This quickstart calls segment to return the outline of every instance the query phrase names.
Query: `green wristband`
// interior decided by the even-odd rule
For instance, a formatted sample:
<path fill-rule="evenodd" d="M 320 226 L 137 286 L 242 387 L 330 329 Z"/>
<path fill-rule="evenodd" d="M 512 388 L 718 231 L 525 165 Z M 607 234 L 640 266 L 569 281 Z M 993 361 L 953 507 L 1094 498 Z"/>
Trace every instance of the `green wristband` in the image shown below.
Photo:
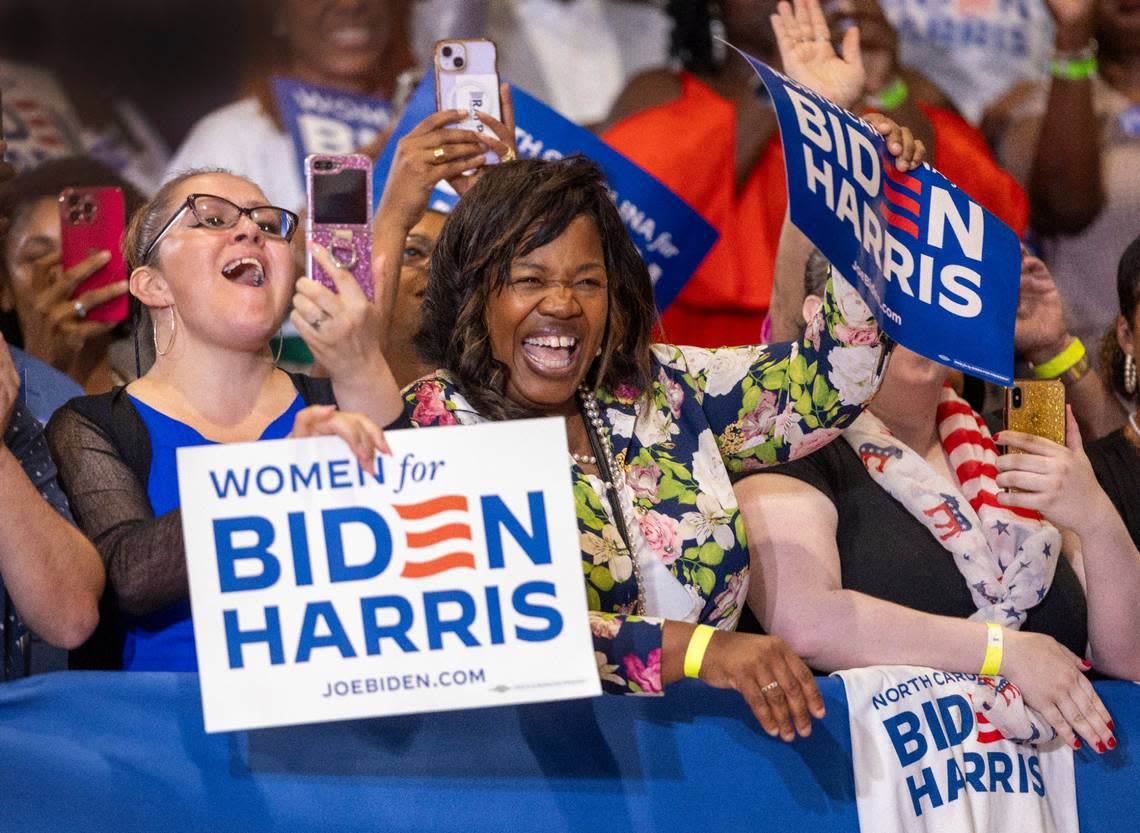
<path fill-rule="evenodd" d="M 1057 79 L 1071 81 L 1081 81 L 1088 80 L 1096 75 L 1098 67 L 1097 57 L 1093 55 L 1074 59 L 1056 56 L 1051 59 L 1050 68 L 1052 76 Z"/>
<path fill-rule="evenodd" d="M 876 94 L 871 94 L 866 97 L 868 105 L 874 110 L 887 111 L 896 109 L 907 101 L 909 94 L 908 86 L 902 76 L 898 76 L 884 89 Z"/>

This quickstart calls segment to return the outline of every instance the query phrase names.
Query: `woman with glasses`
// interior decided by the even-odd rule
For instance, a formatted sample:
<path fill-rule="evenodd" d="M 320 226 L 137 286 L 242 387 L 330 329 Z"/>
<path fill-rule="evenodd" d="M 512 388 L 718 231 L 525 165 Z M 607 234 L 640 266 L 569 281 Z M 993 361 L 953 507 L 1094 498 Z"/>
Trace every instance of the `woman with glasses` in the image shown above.
<path fill-rule="evenodd" d="M 176 456 L 177 447 L 331 433 L 345 438 L 364 467 L 371 468 L 384 440 L 375 423 L 391 421 L 395 414 L 383 412 L 381 392 L 391 400 L 395 387 L 375 341 L 343 342 L 339 351 L 325 360 L 331 379 L 319 380 L 287 374 L 276 367 L 269 340 L 281 325 L 294 292 L 295 274 L 289 243 L 299 222 L 292 212 L 269 205 L 260 189 L 248 180 L 223 172 L 196 172 L 172 180 L 132 218 L 124 243 L 132 297 L 147 309 L 157 361 L 140 379 L 103 395 L 75 399 L 57 413 L 48 427 L 49 442 L 78 525 L 97 547 L 109 574 L 100 639 L 72 661 L 74 665 L 147 670 L 195 670 L 196 663 L 180 517 Z M 367 317 L 375 314 L 358 286 L 321 249 L 316 256 L 338 284 L 337 318 L 358 321 L 361 331 L 376 331 Z M 345 378 L 369 380 L 355 388 Z"/>

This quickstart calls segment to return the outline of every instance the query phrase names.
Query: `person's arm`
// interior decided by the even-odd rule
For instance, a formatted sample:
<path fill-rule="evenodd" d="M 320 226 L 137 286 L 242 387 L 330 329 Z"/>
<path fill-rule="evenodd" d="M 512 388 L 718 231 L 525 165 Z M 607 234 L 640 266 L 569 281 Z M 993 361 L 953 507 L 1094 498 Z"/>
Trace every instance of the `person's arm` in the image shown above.
<path fill-rule="evenodd" d="M 1065 324 L 1062 300 L 1048 269 L 1040 259 L 1023 252 L 1020 291 L 1015 327 L 1015 350 L 1034 366 L 1041 366 L 1062 355 L 1072 346 L 1074 341 Z M 1126 418 L 1125 411 L 1098 372 L 1090 367 L 1092 356 L 1086 352 L 1086 358 L 1059 375 L 1065 387 L 1066 399 L 1071 406 L 1083 436 L 1091 440 L 1107 435 L 1121 426 Z M 1085 345 L 1086 351 L 1095 349 L 1095 345 Z"/>
<path fill-rule="evenodd" d="M 1100 485 L 1083 450 L 1080 432 L 1070 409 L 1067 418 L 1065 447 L 1036 436 L 1004 430 L 994 440 L 1018 449 L 1023 453 L 1006 453 L 997 459 L 998 486 L 1021 490 L 1014 492 L 1003 491 L 998 498 L 1003 505 L 1035 509 L 1056 525 L 1077 535 L 1080 547 L 1069 554 L 1087 597 L 1089 641 L 1095 665 L 1104 673 L 1127 679 L 1140 679 L 1140 604 L 1140 555 L 1124 523 Z"/>
<path fill-rule="evenodd" d="M 65 517 L 66 504 L 60 495 L 54 507 L 47 497 L 57 493 L 56 473 L 38 424 L 28 412 L 17 406 L 11 418 L 4 444 L 0 446 L 0 485 L 5 497 L 0 503 L 0 576 L 24 623 L 51 645 L 68 649 L 79 646 L 90 635 L 99 620 L 98 606 L 104 583 L 104 568 L 93 546 Z"/>
<path fill-rule="evenodd" d="M 1093 99 L 1093 79 L 1091 74 L 1073 78 L 1058 77 L 1055 73 L 1051 83 L 1046 110 L 1039 127 L 1027 187 L 1031 200 L 1033 228 L 1044 234 L 1075 234 L 1085 228 L 1099 213 L 1105 198 L 1102 182 L 1099 131 Z M 1076 55 L 1092 46 L 1095 4 L 1092 0 L 1048 0 L 1057 24 L 1055 46 L 1058 55 Z"/>
<path fill-rule="evenodd" d="M 59 481 L 68 498 L 77 524 L 94 545 L 106 570 L 108 585 L 123 612 L 133 615 L 147 615 L 187 597 L 189 591 L 180 514 L 177 509 L 155 518 L 144 489 L 112 443 L 99 428 L 68 406 L 64 406 L 51 418 L 46 433 L 51 452 L 59 467 Z"/>
<path fill-rule="evenodd" d="M 843 588 L 836 539 L 838 516 L 834 504 L 817 488 L 790 476 L 766 473 L 740 480 L 735 488 L 744 518 L 752 559 L 753 580 L 748 602 L 767 631 L 781 636 L 816 669 L 829 671 L 882 664 L 909 664 L 977 674 L 985 657 L 987 627 L 984 623 L 929 614 Z M 1021 688 L 1027 703 L 1037 709 L 1072 746 L 1074 729 L 1089 741 L 1107 743 L 1111 735 L 1099 699 L 1083 674 L 1081 660 L 1048 636 L 1006 629 L 1002 673 Z M 1078 709 L 1073 699 L 1087 706 Z"/>
<path fill-rule="evenodd" d="M 711 349 L 674 348 L 679 355 L 671 364 L 684 366 L 702 393 L 702 407 L 729 471 L 743 471 L 799 458 L 830 442 L 843 427 L 851 423 L 877 390 L 885 347 L 877 325 L 859 294 L 841 275 L 833 271 L 821 306 L 798 341 L 764 346 Z"/>

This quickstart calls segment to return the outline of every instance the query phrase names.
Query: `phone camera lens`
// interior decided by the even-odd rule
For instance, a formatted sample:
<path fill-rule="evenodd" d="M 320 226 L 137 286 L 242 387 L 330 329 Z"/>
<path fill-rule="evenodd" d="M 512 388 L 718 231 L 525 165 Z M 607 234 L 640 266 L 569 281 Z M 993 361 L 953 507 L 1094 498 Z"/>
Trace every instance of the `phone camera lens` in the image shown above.
<path fill-rule="evenodd" d="M 73 224 L 78 223 L 81 215 L 79 209 L 74 209 L 69 212 L 69 219 Z"/>
<path fill-rule="evenodd" d="M 452 47 L 448 46 L 444 46 L 441 50 L 441 54 L 445 57 L 450 57 L 453 53 Z"/>
<path fill-rule="evenodd" d="M 1020 387 L 1013 387 L 1011 398 L 1012 408 L 1017 409 L 1022 407 L 1022 391 Z"/>
<path fill-rule="evenodd" d="M 78 194 L 74 193 L 70 193 L 67 201 L 69 205 L 76 205 L 79 201 L 80 198 Z"/>
<path fill-rule="evenodd" d="M 460 68 L 464 66 L 464 59 L 460 57 L 456 57 L 454 60 L 454 65 L 456 68 Z"/>
<path fill-rule="evenodd" d="M 318 170 L 330 170 L 333 166 L 333 162 L 326 160 L 320 160 L 314 163 L 314 168 Z"/>

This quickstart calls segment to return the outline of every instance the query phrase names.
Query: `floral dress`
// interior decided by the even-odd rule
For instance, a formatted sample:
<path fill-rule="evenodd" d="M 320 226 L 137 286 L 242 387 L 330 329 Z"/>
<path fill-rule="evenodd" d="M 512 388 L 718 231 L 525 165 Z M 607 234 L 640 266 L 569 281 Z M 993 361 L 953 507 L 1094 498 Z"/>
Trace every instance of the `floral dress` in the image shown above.
<path fill-rule="evenodd" d="M 602 479 L 571 467 L 584 577 L 597 662 L 604 690 L 611 693 L 661 694 L 662 622 L 667 618 L 703 623 L 725 630 L 734 630 L 746 600 L 749 576 L 749 552 L 729 473 L 746 471 L 802 457 L 827 444 L 857 417 L 876 389 L 883 346 L 869 310 L 849 283 L 837 274 L 829 284 L 823 306 L 798 341 L 773 345 L 707 349 L 660 344 L 652 346 L 652 383 L 644 390 L 627 384 L 595 392 L 620 470 L 618 497 L 630 539 L 628 548 L 619 533 Z M 404 424 L 419 427 L 483 422 L 444 370 L 406 388 Z M 634 558 L 643 577 L 654 572 L 672 584 L 669 615 L 646 599 L 646 616 L 634 615 L 639 597 Z"/>

